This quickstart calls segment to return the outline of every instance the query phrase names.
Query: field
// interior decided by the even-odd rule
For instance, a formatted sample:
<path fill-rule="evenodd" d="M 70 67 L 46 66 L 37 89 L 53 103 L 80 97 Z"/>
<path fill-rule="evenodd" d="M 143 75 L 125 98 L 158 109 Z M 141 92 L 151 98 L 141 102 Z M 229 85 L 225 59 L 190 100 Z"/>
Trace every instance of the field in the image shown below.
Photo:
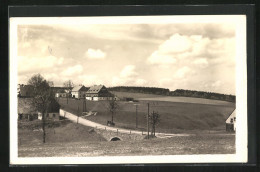
<path fill-rule="evenodd" d="M 155 111 L 160 114 L 160 122 L 156 128 L 156 132 L 176 133 L 185 133 L 190 136 L 178 136 L 170 138 L 155 138 L 147 140 L 108 141 L 101 135 L 95 132 L 92 128 L 78 124 L 73 123 L 65 119 L 65 120 L 54 122 L 48 121 L 46 131 L 46 144 L 42 143 L 41 121 L 34 121 L 18 122 L 18 157 L 71 157 L 94 156 L 125 156 L 148 155 L 177 155 L 200 154 L 230 154 L 235 153 L 235 133 L 226 133 L 225 128 L 225 121 L 235 108 L 234 103 L 203 99 L 180 97 L 173 97 L 153 95 L 143 95 L 139 93 L 134 94 L 130 93 L 128 97 L 132 97 L 139 101 L 135 102 L 118 101 L 119 108 L 117 112 L 114 116 L 115 127 L 142 130 L 146 130 L 146 118 L 149 102 L 149 108 L 150 112 Z M 107 105 L 108 101 L 98 101 L 98 102 L 59 98 L 57 100 L 61 107 L 66 110 L 76 114 L 82 115 L 83 103 L 86 103 L 87 111 L 94 111 L 98 114 L 85 117 L 86 119 L 106 125 L 107 121 L 111 119 L 111 115 L 108 110 Z M 137 117 L 138 126 L 136 129 L 136 113 Z"/>
<path fill-rule="evenodd" d="M 19 157 L 74 157 L 93 156 L 117 156 L 124 155 L 128 156 L 145 155 L 174 155 L 197 154 L 228 154 L 235 153 L 235 136 L 231 134 L 202 134 L 184 137 L 176 137 L 165 139 L 158 139 L 156 138 L 148 140 L 130 141 L 123 141 L 111 142 L 105 141 L 103 137 L 99 135 L 88 127 L 62 120 L 61 125 L 54 127 L 49 126 L 47 129 L 46 140 L 45 144 L 42 143 L 42 132 L 34 127 L 33 129 L 29 126 L 38 126 L 38 129 L 41 127 L 37 121 L 30 124 L 19 124 L 18 137 L 19 138 L 18 153 Z"/>
<path fill-rule="evenodd" d="M 149 103 L 149 108 L 150 112 L 154 111 L 160 113 L 160 122 L 156 128 L 158 132 L 176 133 L 199 132 L 225 132 L 225 121 L 235 108 L 234 103 L 212 100 L 181 97 L 151 97 L 141 98 L 141 93 L 136 93 L 138 96 L 139 102 L 133 102 L 119 101 L 119 110 L 114 116 L 114 120 L 116 127 L 132 129 L 145 130 L 146 126 L 146 118 L 148 107 L 147 103 Z M 87 111 L 94 111 L 98 112 L 96 116 L 85 117 L 89 120 L 106 125 L 107 121 L 111 119 L 111 115 L 106 107 L 108 102 L 104 101 L 95 102 L 91 101 L 86 101 Z M 66 99 L 59 99 L 59 102 L 64 109 L 81 115 L 83 104 L 83 100 L 69 99 L 68 104 Z M 137 111 L 137 118 L 138 128 L 136 128 L 136 104 L 138 104 Z M 158 101 L 162 99 L 169 101 Z M 186 102 L 182 101 L 186 100 Z M 176 102 L 181 101 L 183 102 Z"/>
<path fill-rule="evenodd" d="M 61 120 L 63 121 L 51 122 L 52 121 L 47 122 L 46 126 L 46 142 L 47 144 L 52 143 L 67 143 L 72 141 L 75 142 L 86 142 L 93 141 L 91 142 L 102 141 L 106 141 L 103 137 L 96 133 L 91 131 L 92 128 L 88 127 L 78 124 L 73 123 L 67 120 Z M 41 122 L 40 120 L 36 120 L 34 121 L 27 121 L 23 122 L 19 121 L 18 124 L 18 145 L 22 147 L 24 146 L 26 147 L 30 147 L 38 145 L 42 145 L 42 137 Z"/>

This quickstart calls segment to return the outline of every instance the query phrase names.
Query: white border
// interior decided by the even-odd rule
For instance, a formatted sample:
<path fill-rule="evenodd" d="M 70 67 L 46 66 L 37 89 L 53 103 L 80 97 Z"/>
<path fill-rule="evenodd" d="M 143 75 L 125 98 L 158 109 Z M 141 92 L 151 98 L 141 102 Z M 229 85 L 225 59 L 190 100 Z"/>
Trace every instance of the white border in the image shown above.
<path fill-rule="evenodd" d="M 19 18 L 21 17 L 10 18 L 9 27 L 9 46 L 10 58 L 9 56 L 10 67 L 9 71 L 10 77 L 10 126 L 10 164 L 14 165 L 23 164 L 109 164 L 154 163 L 221 163 L 225 162 L 234 163 L 238 162 L 243 163 L 247 162 L 248 159 L 247 154 L 248 153 L 247 146 L 247 78 L 246 45 L 246 15 L 201 15 L 193 16 L 187 15 L 183 16 L 142 16 L 112 17 L 37 17 Z M 121 156 L 87 157 L 62 157 L 18 158 L 17 110 L 17 30 L 17 26 L 24 24 L 28 25 L 51 24 L 71 25 L 86 24 L 142 24 L 144 23 L 156 24 L 179 23 L 233 23 L 236 27 L 236 110 L 237 120 L 236 143 L 236 154 L 204 155 L 178 155 L 156 156 Z"/>

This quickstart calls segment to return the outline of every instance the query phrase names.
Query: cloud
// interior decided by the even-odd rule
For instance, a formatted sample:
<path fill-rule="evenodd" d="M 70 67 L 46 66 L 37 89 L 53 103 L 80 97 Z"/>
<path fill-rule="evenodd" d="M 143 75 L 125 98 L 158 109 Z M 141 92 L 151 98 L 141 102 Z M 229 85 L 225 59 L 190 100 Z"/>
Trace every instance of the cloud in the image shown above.
<path fill-rule="evenodd" d="M 194 64 L 202 68 L 204 68 L 208 66 L 208 62 L 206 58 L 200 58 L 195 60 L 194 59 L 193 64 Z"/>
<path fill-rule="evenodd" d="M 122 85 L 141 86 L 145 86 L 148 82 L 148 81 L 142 78 L 138 78 L 139 74 L 136 71 L 136 67 L 133 65 L 128 65 L 124 67 L 120 73 L 120 74 L 121 75 L 112 77 L 112 85 L 115 86 Z"/>
<path fill-rule="evenodd" d="M 135 66 L 133 65 L 128 65 L 124 67 L 120 74 L 120 77 L 126 78 L 130 77 L 134 77 L 138 75 L 137 71 L 136 73 L 135 70 Z"/>
<path fill-rule="evenodd" d="M 100 80 L 98 76 L 94 75 L 81 75 L 79 76 L 78 77 L 78 81 L 76 81 L 80 84 L 84 84 L 86 86 L 90 86 L 95 85 L 104 84 L 102 80 L 101 79 Z"/>
<path fill-rule="evenodd" d="M 80 65 L 74 65 L 76 66 L 69 67 L 62 72 L 62 75 L 67 76 L 72 76 L 76 74 L 80 74 L 83 70 L 83 67 Z"/>
<path fill-rule="evenodd" d="M 91 49 L 91 48 L 87 50 L 85 54 L 87 58 L 88 57 L 90 59 L 104 59 L 106 57 L 106 53 L 105 53 L 99 49 Z"/>
<path fill-rule="evenodd" d="M 156 51 L 148 58 L 148 62 L 152 64 L 171 64 L 176 63 L 176 59 L 170 55 L 165 54 L 158 51 Z"/>
<path fill-rule="evenodd" d="M 178 34 L 175 34 L 171 36 L 170 39 L 166 40 L 164 43 L 159 46 L 159 51 L 165 54 L 170 53 L 179 53 L 187 51 L 191 48 L 192 43 L 188 36 L 182 36 Z"/>
<path fill-rule="evenodd" d="M 60 58 L 53 56 L 35 57 L 22 56 L 18 56 L 18 71 L 21 72 L 39 71 L 43 69 L 46 69 L 51 68 L 57 65 L 61 65 L 63 63 L 64 59 L 65 58 L 60 57 Z"/>
<path fill-rule="evenodd" d="M 189 67 L 185 66 L 183 67 L 182 67 L 179 69 L 177 71 L 174 75 L 174 78 L 178 78 L 181 79 L 185 77 L 191 70 Z"/>
<path fill-rule="evenodd" d="M 143 79 L 140 78 L 136 80 L 134 84 L 138 86 L 145 86 L 147 83 L 147 81 Z"/>

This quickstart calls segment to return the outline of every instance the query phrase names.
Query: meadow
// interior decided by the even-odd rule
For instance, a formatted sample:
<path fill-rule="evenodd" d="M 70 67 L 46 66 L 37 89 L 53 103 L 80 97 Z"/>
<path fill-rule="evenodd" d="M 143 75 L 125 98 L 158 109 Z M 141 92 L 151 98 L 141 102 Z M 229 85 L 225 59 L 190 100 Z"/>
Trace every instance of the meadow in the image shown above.
<path fill-rule="evenodd" d="M 162 139 L 154 138 L 149 140 L 127 141 L 121 141 L 111 142 L 107 141 L 100 135 L 88 127 L 65 120 L 59 122 L 59 125 L 51 126 L 47 127 L 46 139 L 46 143 L 42 144 L 42 131 L 38 130 L 41 126 L 39 121 L 30 122 L 31 125 L 20 123 L 19 126 L 18 138 L 19 142 L 18 147 L 18 157 L 75 157 L 98 156 L 127 156 L 150 155 L 179 155 L 202 154 L 230 154 L 235 153 L 235 135 L 231 134 L 198 134 L 189 136 L 168 138 Z M 29 126 L 34 126 L 33 128 Z"/>
<path fill-rule="evenodd" d="M 149 102 L 149 111 L 150 113 L 154 111 L 160 113 L 160 122 L 156 128 L 157 132 L 179 133 L 211 131 L 216 132 L 214 131 L 225 132 L 225 121 L 235 108 L 235 103 L 214 100 L 180 97 L 171 97 L 167 96 L 153 97 L 148 98 L 146 94 L 141 99 L 142 93 L 135 93 L 138 97 L 133 97 L 139 101 L 135 102 L 118 101 L 119 109 L 114 116 L 114 120 L 116 127 L 129 129 L 146 130 L 148 107 Z M 86 101 L 87 111 L 94 111 L 98 113 L 94 116 L 88 116 L 86 119 L 106 125 L 108 120 L 111 120 L 111 114 L 108 110 L 106 101 L 100 101 L 96 102 L 90 101 Z M 63 109 L 77 114 L 82 115 L 83 105 L 83 100 L 69 99 L 67 105 L 67 100 L 61 98 L 58 100 Z M 137 115 L 137 129 L 136 126 L 136 113 Z M 137 114 L 136 111 L 136 105 L 137 107 Z"/>

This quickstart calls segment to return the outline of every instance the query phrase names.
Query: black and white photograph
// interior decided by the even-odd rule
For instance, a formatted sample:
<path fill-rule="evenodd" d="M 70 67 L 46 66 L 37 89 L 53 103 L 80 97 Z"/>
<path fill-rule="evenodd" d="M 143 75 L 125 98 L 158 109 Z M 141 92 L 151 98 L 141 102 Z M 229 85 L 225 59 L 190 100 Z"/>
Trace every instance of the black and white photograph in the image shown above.
<path fill-rule="evenodd" d="M 204 163 L 217 162 L 247 162 L 247 104 L 246 29 L 246 15 L 164 15 L 160 16 L 111 16 L 89 17 L 10 17 L 10 58 L 10 164 L 97 164 L 144 163 L 193 163 L 200 162 Z"/>

